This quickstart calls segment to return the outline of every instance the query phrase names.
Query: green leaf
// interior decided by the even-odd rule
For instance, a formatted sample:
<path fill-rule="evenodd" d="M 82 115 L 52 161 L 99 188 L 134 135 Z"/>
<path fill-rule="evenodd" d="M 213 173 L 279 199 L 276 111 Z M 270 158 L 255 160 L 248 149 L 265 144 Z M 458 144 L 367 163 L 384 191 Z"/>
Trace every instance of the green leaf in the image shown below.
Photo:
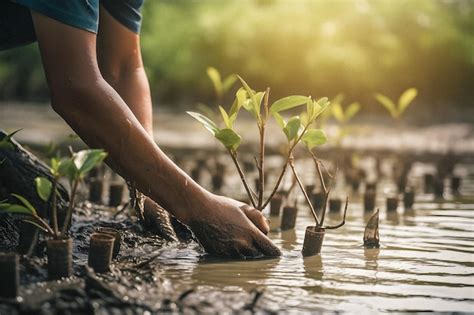
<path fill-rule="evenodd" d="M 225 125 L 227 128 L 232 129 L 232 124 L 230 119 L 227 113 L 223 107 L 219 105 L 219 109 Z"/>
<path fill-rule="evenodd" d="M 237 77 L 233 74 L 225 78 L 222 84 L 223 94 L 225 94 L 234 84 L 237 80 Z"/>
<path fill-rule="evenodd" d="M 359 112 L 361 107 L 359 103 L 357 102 L 353 102 L 355 103 L 351 103 L 346 109 L 345 114 L 345 120 L 346 122 L 350 120 Z"/>
<path fill-rule="evenodd" d="M 247 83 L 238 74 L 237 77 L 241 82 L 247 93 L 250 99 L 250 101 L 246 101 L 243 103 L 243 107 L 248 111 L 252 113 L 257 120 L 261 119 L 260 118 L 260 102 L 257 100 L 255 91 L 253 91 Z"/>
<path fill-rule="evenodd" d="M 91 149 L 89 150 L 82 150 L 74 154 L 73 160 L 75 165 L 78 170 L 79 177 L 84 177 L 87 173 L 100 163 L 106 158 L 107 154 L 104 150 L 100 149 Z"/>
<path fill-rule="evenodd" d="M 41 222 L 33 218 L 29 219 L 23 219 L 21 220 L 27 223 L 31 224 L 37 227 L 43 231 L 47 233 L 49 232 L 47 228 L 45 228 Z"/>
<path fill-rule="evenodd" d="M 210 78 L 213 84 L 215 91 L 218 96 L 222 95 L 223 90 L 221 77 L 219 72 L 218 71 L 218 70 L 213 67 L 209 67 L 206 72 L 207 72 L 208 77 Z"/>
<path fill-rule="evenodd" d="M 324 107 L 328 106 L 330 102 L 329 101 L 327 97 L 323 97 L 319 99 L 318 98 L 317 102 L 320 106 L 324 108 Z"/>
<path fill-rule="evenodd" d="M 339 103 L 332 104 L 332 108 L 331 106 L 333 116 L 340 122 L 344 122 L 345 120 L 345 116 L 342 107 L 340 103 Z"/>
<path fill-rule="evenodd" d="M 241 140 L 241 136 L 231 129 L 225 128 L 226 129 L 219 130 L 215 135 L 215 136 L 226 148 L 234 151 L 237 149 L 240 144 Z"/>
<path fill-rule="evenodd" d="M 290 119 L 286 125 L 283 130 L 289 142 L 290 141 L 297 137 L 301 124 L 301 121 L 299 117 L 300 116 L 295 116 L 291 118 Z"/>
<path fill-rule="evenodd" d="M 187 111 L 186 113 L 188 114 L 198 121 L 210 132 L 214 135 L 219 131 L 219 129 L 215 123 L 212 120 L 205 116 L 199 113 Z"/>
<path fill-rule="evenodd" d="M 398 118 L 398 112 L 396 106 L 391 99 L 390 99 L 384 95 L 376 92 L 375 97 L 389 112 L 390 114 L 393 118 Z"/>
<path fill-rule="evenodd" d="M 305 96 L 298 95 L 294 95 L 292 96 L 288 96 L 278 100 L 273 103 L 270 108 L 270 113 L 276 113 L 296 107 L 302 105 L 306 104 L 311 100 L 309 97 Z"/>
<path fill-rule="evenodd" d="M 49 199 L 51 194 L 52 188 L 52 183 L 47 178 L 43 177 L 36 177 L 35 180 L 36 190 L 39 196 L 43 201 L 47 202 Z"/>
<path fill-rule="evenodd" d="M 230 109 L 229 114 L 231 116 L 236 115 L 240 110 L 243 104 L 247 98 L 247 93 L 245 89 L 241 88 L 236 92 L 236 97 L 233 104 Z"/>
<path fill-rule="evenodd" d="M 315 147 L 323 144 L 327 142 L 327 137 L 324 131 L 320 129 L 308 129 L 305 133 L 302 138 L 302 141 L 307 147 L 310 150 Z"/>
<path fill-rule="evenodd" d="M 30 202 L 20 195 L 16 194 L 10 194 L 19 200 L 24 206 L 30 210 L 33 215 L 37 215 L 35 208 L 32 206 Z"/>
<path fill-rule="evenodd" d="M 33 215 L 32 211 L 28 208 L 24 206 L 15 204 L 6 203 L 2 203 L 1 205 L 0 203 L 0 211 L 9 213 L 18 214 Z"/>
<path fill-rule="evenodd" d="M 411 103 L 415 98 L 417 96 L 418 92 L 416 88 L 409 88 L 400 96 L 398 104 L 399 105 L 398 110 L 399 114 L 401 115 Z"/>
<path fill-rule="evenodd" d="M 209 106 L 203 103 L 197 103 L 196 105 L 196 109 L 204 115 L 208 117 L 212 120 L 216 120 L 217 116 L 216 112 Z"/>
<path fill-rule="evenodd" d="M 272 113 L 272 115 L 277 123 L 283 131 L 284 127 L 285 129 L 286 124 L 285 120 L 283 118 L 279 113 L 275 112 L 276 113 Z"/>
<path fill-rule="evenodd" d="M 79 170 L 76 167 L 75 163 L 74 163 L 72 158 L 66 158 L 68 159 L 64 159 L 59 162 L 58 171 L 60 175 L 66 177 L 71 183 L 78 175 Z"/>
<path fill-rule="evenodd" d="M 58 158 L 54 157 L 50 160 L 51 167 L 50 168 L 51 173 L 55 176 L 55 177 L 59 175 L 59 165 L 60 163 Z"/>

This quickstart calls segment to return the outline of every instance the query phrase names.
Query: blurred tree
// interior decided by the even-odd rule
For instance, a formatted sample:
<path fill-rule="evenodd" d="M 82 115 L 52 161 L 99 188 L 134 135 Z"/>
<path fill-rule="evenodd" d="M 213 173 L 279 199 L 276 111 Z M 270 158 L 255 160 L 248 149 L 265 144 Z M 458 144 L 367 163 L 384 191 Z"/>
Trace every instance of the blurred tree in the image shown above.
<path fill-rule="evenodd" d="M 145 63 L 155 101 L 173 104 L 180 103 L 189 104 L 198 101 L 209 102 L 213 96 L 213 88 L 206 77 L 206 68 L 212 65 L 224 73 L 240 73 L 259 91 L 271 85 L 274 98 L 289 94 L 334 95 L 343 92 L 349 99 L 369 105 L 361 113 L 381 113 L 372 96 L 374 92 L 380 92 L 394 98 L 408 87 L 417 87 L 420 93 L 413 114 L 431 115 L 459 108 L 468 108 L 473 106 L 474 64 L 474 2 L 467 0 L 373 0 L 331 1 L 327 0 L 299 1 L 276 0 L 192 1 L 161 0 L 145 2 L 142 35 L 142 45 Z M 0 52 L 0 100 L 45 98 L 47 94 L 37 49 L 33 45 L 8 52 Z"/>

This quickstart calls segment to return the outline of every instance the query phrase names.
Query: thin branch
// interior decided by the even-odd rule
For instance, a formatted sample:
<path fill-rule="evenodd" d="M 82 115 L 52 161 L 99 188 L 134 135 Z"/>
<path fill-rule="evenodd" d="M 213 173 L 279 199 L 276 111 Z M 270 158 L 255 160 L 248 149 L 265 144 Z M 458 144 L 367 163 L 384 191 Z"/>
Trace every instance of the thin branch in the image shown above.
<path fill-rule="evenodd" d="M 297 173 L 294 165 L 294 161 L 293 156 L 292 156 L 289 162 L 289 164 L 295 177 L 298 184 L 310 208 L 312 214 L 316 222 L 317 226 L 320 226 L 320 223 L 316 213 L 310 199 L 309 198 L 307 194 L 303 184 L 300 179 Z"/>
<path fill-rule="evenodd" d="M 53 180 L 53 186 L 52 205 L 52 216 L 51 221 L 52 219 L 54 234 L 56 238 L 59 234 L 58 222 L 57 217 L 57 180 L 55 177 Z"/>
<path fill-rule="evenodd" d="M 348 207 L 348 197 L 346 197 L 346 200 L 344 212 L 342 222 L 340 224 L 333 226 L 328 226 L 324 228 L 326 229 L 336 229 L 342 227 L 345 223 L 346 215 Z"/>
<path fill-rule="evenodd" d="M 310 153 L 312 157 L 316 167 L 318 175 L 321 185 L 322 188 L 324 193 L 327 194 L 327 190 L 322 173 L 320 165 L 320 161 L 318 159 L 314 154 L 314 153 L 310 151 Z"/>
<path fill-rule="evenodd" d="M 237 159 L 237 155 L 235 151 L 229 150 L 230 155 L 236 167 L 243 185 L 246 191 L 251 202 L 253 207 L 256 208 L 256 204 L 253 196 L 252 193 L 251 189 L 250 189 L 244 174 L 240 165 Z"/>

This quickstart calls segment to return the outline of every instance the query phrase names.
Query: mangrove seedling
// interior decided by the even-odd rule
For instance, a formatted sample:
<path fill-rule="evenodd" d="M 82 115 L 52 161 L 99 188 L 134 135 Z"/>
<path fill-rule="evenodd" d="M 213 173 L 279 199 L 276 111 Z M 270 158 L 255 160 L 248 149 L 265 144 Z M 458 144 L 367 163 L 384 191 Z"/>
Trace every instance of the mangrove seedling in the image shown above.
<path fill-rule="evenodd" d="M 216 68 L 212 67 L 208 67 L 206 71 L 208 76 L 212 82 L 213 84 L 215 94 L 217 102 L 219 103 L 221 102 L 223 97 L 232 87 L 237 80 L 237 77 L 233 74 L 230 75 L 223 79 L 220 73 Z"/>
<path fill-rule="evenodd" d="M 345 220 L 348 206 L 348 196 L 346 199 L 343 216 L 341 223 L 333 226 L 325 226 L 324 222 L 330 194 L 333 178 L 335 178 L 335 174 L 329 176 L 331 182 L 326 184 L 322 171 L 322 164 L 312 151 L 316 147 L 327 142 L 327 137 L 323 131 L 314 129 L 311 136 L 304 137 L 302 141 L 306 146 L 315 164 L 318 176 L 324 196 L 324 203 L 319 217 L 310 198 L 307 193 L 303 184 L 296 170 L 293 155 L 290 160 L 289 164 L 300 189 L 301 190 L 314 218 L 316 225 L 307 227 L 302 251 L 303 256 L 308 256 L 315 255 L 320 253 L 325 232 L 328 229 L 336 229 L 341 227 L 345 224 Z"/>
<path fill-rule="evenodd" d="M 53 176 L 53 182 L 43 177 L 39 177 L 35 178 L 35 184 L 37 193 L 41 200 L 48 203 L 51 198 L 51 225 L 38 215 L 38 212 L 30 202 L 22 196 L 15 194 L 11 195 L 18 200 L 18 204 L 7 203 L 6 201 L 0 202 L 0 211 L 16 214 L 22 216 L 22 220 L 37 227 L 53 238 L 47 241 L 48 271 L 50 279 L 59 279 L 63 277 L 69 277 L 72 273 L 72 239 L 67 236 L 67 230 L 70 220 L 78 184 L 91 169 L 98 164 L 105 158 L 106 154 L 103 150 L 85 150 L 73 153 L 70 158 L 60 160 L 56 158 L 51 159 L 51 166 L 50 170 Z M 58 192 L 57 187 L 57 182 L 61 177 L 65 177 L 69 180 L 71 187 L 70 200 L 62 228 L 59 227 L 59 223 L 56 200 Z"/>
<path fill-rule="evenodd" d="M 398 121 L 415 98 L 417 96 L 418 92 L 416 88 L 410 88 L 405 91 L 400 96 L 397 105 L 393 100 L 386 96 L 380 93 L 376 93 L 375 96 L 376 100 L 389 112 L 393 119 Z"/>
<path fill-rule="evenodd" d="M 377 209 L 370 217 L 366 226 L 363 239 L 365 249 L 366 248 L 378 248 L 380 247 L 379 242 L 379 209 Z"/>
<path fill-rule="evenodd" d="M 341 94 L 338 94 L 331 102 L 331 113 L 333 117 L 337 120 L 340 126 L 336 140 L 336 143 L 339 145 L 344 137 L 349 133 L 349 129 L 348 125 L 349 121 L 353 119 L 360 110 L 362 106 L 358 102 L 354 102 L 349 105 L 344 109 L 342 103 L 345 97 Z"/>
<path fill-rule="evenodd" d="M 269 88 L 264 92 L 256 92 L 239 76 L 237 76 L 243 86 L 236 93 L 235 99 L 229 111 L 219 105 L 219 109 L 224 125 L 221 129 L 214 121 L 202 114 L 194 112 L 186 112 L 197 120 L 222 143 L 227 150 L 236 168 L 249 199 L 253 207 L 261 211 L 266 207 L 276 192 L 283 178 L 294 148 L 305 137 L 312 133 L 310 126 L 329 104 L 326 97 L 314 102 L 310 97 L 295 95 L 282 98 L 269 105 Z M 256 122 L 259 133 L 259 156 L 254 158 L 258 174 L 258 188 L 255 193 L 249 185 L 243 170 L 238 160 L 237 151 L 241 143 L 241 136 L 234 130 L 234 124 L 242 107 L 250 113 Z M 264 199 L 265 183 L 265 132 L 270 115 L 274 118 L 283 130 L 288 140 L 288 148 L 285 161 L 279 176 L 268 197 Z M 294 116 L 286 122 L 280 113 L 284 111 L 307 103 L 309 115 L 304 117 Z"/>

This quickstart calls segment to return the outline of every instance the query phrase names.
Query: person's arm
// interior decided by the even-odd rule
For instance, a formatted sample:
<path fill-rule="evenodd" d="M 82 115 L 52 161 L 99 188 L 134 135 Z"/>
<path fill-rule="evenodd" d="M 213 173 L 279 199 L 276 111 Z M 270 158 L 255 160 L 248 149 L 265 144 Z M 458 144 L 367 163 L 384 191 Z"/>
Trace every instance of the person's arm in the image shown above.
<path fill-rule="evenodd" d="M 153 136 L 153 121 L 151 95 L 148 81 L 143 64 L 141 53 L 139 34 L 133 32 L 122 24 L 109 14 L 105 8 L 100 6 L 100 18 L 99 29 L 97 37 L 97 55 L 99 68 L 101 73 L 104 78 L 119 94 L 149 134 Z"/>
<path fill-rule="evenodd" d="M 109 153 L 108 163 L 125 178 L 135 183 L 139 189 L 167 209 L 182 222 L 189 225 L 207 251 L 212 253 L 237 256 L 241 255 L 250 256 L 260 254 L 276 256 L 281 253 L 261 231 L 268 232 L 268 225 L 260 212 L 234 200 L 212 194 L 201 187 L 181 170 L 162 152 L 119 95 L 102 77 L 97 63 L 95 34 L 68 26 L 38 13 L 32 12 L 33 20 L 51 95 L 52 106 L 88 145 L 94 148 L 102 148 Z"/>

